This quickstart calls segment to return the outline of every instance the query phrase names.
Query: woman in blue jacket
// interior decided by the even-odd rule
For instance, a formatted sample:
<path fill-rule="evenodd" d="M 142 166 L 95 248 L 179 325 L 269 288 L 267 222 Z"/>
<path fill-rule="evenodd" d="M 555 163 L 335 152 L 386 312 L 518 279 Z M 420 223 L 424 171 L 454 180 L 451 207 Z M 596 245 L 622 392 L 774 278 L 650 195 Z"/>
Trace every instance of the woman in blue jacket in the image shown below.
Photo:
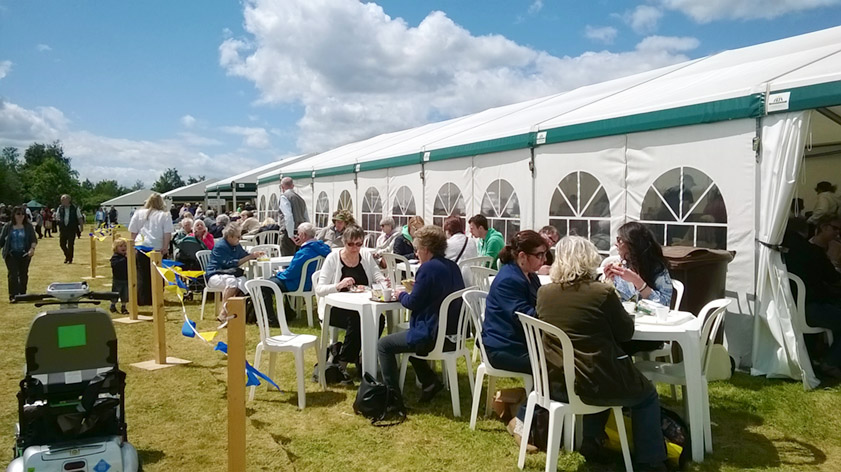
<path fill-rule="evenodd" d="M 441 227 L 427 224 L 413 233 L 413 242 L 420 264 L 411 293 L 403 292 L 398 295 L 401 304 L 412 311 L 409 330 L 393 334 L 380 339 L 378 346 L 378 355 L 384 383 L 399 390 L 399 368 L 395 354 L 406 353 L 426 354 L 433 349 L 438 333 L 438 315 L 441 304 L 448 295 L 465 288 L 461 273 L 457 265 L 444 257 L 448 241 Z M 420 403 L 427 403 L 443 388 L 443 384 L 425 360 L 409 357 L 415 372 L 423 387 Z M 461 299 L 449 305 L 447 333 L 455 333 L 461 308 Z"/>
<path fill-rule="evenodd" d="M 515 372 L 532 373 L 522 325 L 517 318 L 515 312 L 521 312 L 531 316 L 536 316 L 537 290 L 541 287 L 537 272 L 544 263 L 548 249 L 545 239 L 535 231 L 525 230 L 517 233 L 499 253 L 499 259 L 502 265 L 491 286 L 486 302 L 482 341 L 488 357 L 487 361 L 495 368 Z"/>

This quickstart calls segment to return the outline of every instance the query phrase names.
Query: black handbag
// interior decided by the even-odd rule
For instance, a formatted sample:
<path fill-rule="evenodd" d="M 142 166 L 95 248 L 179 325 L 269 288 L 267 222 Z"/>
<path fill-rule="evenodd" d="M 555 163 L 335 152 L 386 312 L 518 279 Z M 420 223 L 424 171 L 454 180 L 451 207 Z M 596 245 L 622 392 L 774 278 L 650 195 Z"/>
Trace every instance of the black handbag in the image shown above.
<path fill-rule="evenodd" d="M 365 373 L 359 388 L 356 399 L 353 405 L 354 412 L 370 419 L 372 425 L 381 427 L 398 425 L 407 419 L 402 397 L 399 390 L 378 382 L 370 374 Z"/>

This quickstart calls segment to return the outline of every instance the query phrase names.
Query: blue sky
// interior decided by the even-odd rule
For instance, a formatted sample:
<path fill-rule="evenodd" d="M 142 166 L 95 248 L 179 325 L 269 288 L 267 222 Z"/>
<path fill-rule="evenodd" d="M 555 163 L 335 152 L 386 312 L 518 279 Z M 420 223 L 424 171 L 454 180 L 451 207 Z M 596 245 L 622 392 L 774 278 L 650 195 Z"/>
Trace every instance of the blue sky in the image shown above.
<path fill-rule="evenodd" d="M 227 176 L 282 157 L 325 150 L 353 140 L 557 92 L 730 49 L 837 26 L 841 17 L 841 0 L 665 0 L 564 2 L 557 0 L 386 0 L 370 5 L 353 0 L 262 0 L 210 2 L 196 0 L 124 2 L 0 1 L 0 148 L 60 139 L 83 179 L 115 178 L 126 185 L 140 179 L 150 183 L 167 167 L 177 167 L 183 175 Z"/>

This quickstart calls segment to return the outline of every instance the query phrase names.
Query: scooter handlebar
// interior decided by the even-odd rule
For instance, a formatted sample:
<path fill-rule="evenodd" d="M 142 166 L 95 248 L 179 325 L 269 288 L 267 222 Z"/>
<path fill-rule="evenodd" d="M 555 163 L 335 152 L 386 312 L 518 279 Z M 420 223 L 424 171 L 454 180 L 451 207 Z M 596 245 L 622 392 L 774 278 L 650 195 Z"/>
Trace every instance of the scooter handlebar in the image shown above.
<path fill-rule="evenodd" d="M 36 294 L 19 294 L 14 296 L 14 302 L 27 302 L 38 301 L 50 298 L 54 298 L 48 294 Z"/>
<path fill-rule="evenodd" d="M 119 299 L 120 295 L 118 292 L 91 292 L 86 295 L 86 297 L 92 300 L 115 300 Z"/>

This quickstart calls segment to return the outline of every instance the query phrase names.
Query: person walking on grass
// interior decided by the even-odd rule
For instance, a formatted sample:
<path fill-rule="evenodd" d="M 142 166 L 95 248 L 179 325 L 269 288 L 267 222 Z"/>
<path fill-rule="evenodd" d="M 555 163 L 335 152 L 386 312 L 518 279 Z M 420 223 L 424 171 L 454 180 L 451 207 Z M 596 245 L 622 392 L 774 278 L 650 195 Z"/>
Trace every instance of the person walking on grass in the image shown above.
<path fill-rule="evenodd" d="M 13 303 L 15 295 L 26 293 L 28 280 L 28 269 L 38 241 L 34 230 L 23 207 L 18 205 L 13 211 L 11 221 L 0 230 L 0 249 L 2 249 L 2 256 L 6 264 L 8 275 L 9 300 Z"/>
<path fill-rule="evenodd" d="M 126 305 L 128 298 L 128 292 L 129 286 L 128 284 L 127 245 L 126 239 L 120 238 L 113 242 L 112 246 L 113 254 L 110 261 L 112 272 L 112 291 L 119 293 L 119 298 L 122 303 L 121 314 L 129 314 Z M 117 313 L 116 299 L 112 299 L 110 307 L 110 313 Z"/>
<path fill-rule="evenodd" d="M 57 222 L 59 230 L 59 237 L 60 245 L 65 257 L 64 264 L 72 263 L 74 254 L 74 248 L 76 236 L 81 234 L 83 228 L 84 220 L 79 208 L 71 204 L 71 198 L 68 194 L 61 195 L 61 205 L 58 210 L 57 215 Z"/>

